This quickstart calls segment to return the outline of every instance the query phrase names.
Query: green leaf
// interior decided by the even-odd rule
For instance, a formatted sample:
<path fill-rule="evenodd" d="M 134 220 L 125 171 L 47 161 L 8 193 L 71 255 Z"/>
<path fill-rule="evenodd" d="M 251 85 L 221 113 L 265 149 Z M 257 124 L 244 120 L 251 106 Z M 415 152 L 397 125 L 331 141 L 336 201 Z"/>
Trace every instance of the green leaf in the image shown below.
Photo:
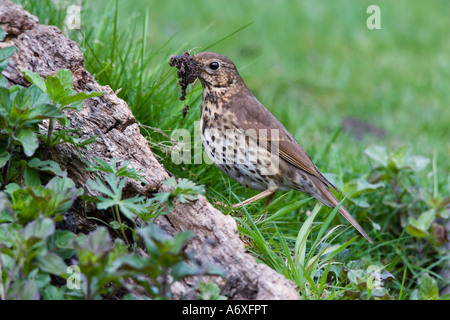
<path fill-rule="evenodd" d="M 29 70 L 21 70 L 21 71 L 30 83 L 31 83 L 37 86 L 43 93 L 46 92 L 46 84 L 43 78 L 37 73 L 33 72 Z"/>
<path fill-rule="evenodd" d="M 395 150 L 390 157 L 389 166 L 391 169 L 395 169 L 399 170 L 405 167 L 405 164 L 406 160 L 411 152 L 411 147 L 409 146 L 402 146 Z"/>
<path fill-rule="evenodd" d="M 59 164 L 51 160 L 49 160 L 43 161 L 37 158 L 33 158 L 26 164 L 31 168 L 33 168 L 42 171 L 54 174 L 55 175 L 63 177 L 67 176 L 67 172 L 62 170 L 59 165 Z"/>
<path fill-rule="evenodd" d="M 209 282 L 200 282 L 198 289 L 199 293 L 198 297 L 197 295 L 197 300 L 227 300 L 227 297 L 225 296 L 220 295 L 220 288 L 214 283 L 207 281 Z"/>
<path fill-rule="evenodd" d="M 8 298 L 16 300 L 40 300 L 39 289 L 37 283 L 33 280 L 19 280 L 12 283 L 11 287 L 8 293 Z"/>
<path fill-rule="evenodd" d="M 424 212 L 419 215 L 418 219 L 412 218 L 414 217 L 409 217 L 408 222 L 409 222 L 406 228 L 406 231 L 410 234 L 418 238 L 421 238 L 426 237 L 429 235 L 428 231 L 431 226 L 431 225 L 435 218 L 436 214 L 435 209 L 431 209 Z"/>
<path fill-rule="evenodd" d="M 95 163 L 87 162 L 88 166 L 85 171 L 101 171 L 110 173 L 114 173 L 117 177 L 121 176 L 125 176 L 142 182 L 145 182 L 142 177 L 141 172 L 137 172 L 134 168 L 128 168 L 129 162 L 125 160 L 121 168 L 117 169 L 117 159 L 115 158 L 112 159 L 110 164 L 100 158 L 94 157 Z"/>
<path fill-rule="evenodd" d="M 52 285 L 48 285 L 43 288 L 40 289 L 40 293 L 42 294 L 42 300 L 54 300 L 52 301 L 59 300 L 63 300 L 64 298 L 63 288 L 58 288 Z"/>
<path fill-rule="evenodd" d="M 41 270 L 44 272 L 50 273 L 56 275 L 61 275 L 65 274 L 67 267 L 62 258 L 58 255 L 54 253 L 50 252 L 49 252 L 44 255 L 41 255 L 35 258 L 34 262 L 39 268 Z"/>
<path fill-rule="evenodd" d="M 108 232 L 105 227 L 98 227 L 97 229 L 89 233 L 86 237 L 79 240 L 74 241 L 74 246 L 77 252 L 79 259 L 81 265 L 89 263 L 91 258 L 96 260 L 105 256 L 111 251 L 112 251 L 114 247 Z"/>
<path fill-rule="evenodd" d="M 1 155 L 0 153 L 0 168 L 2 168 L 7 163 L 11 156 L 8 152 L 4 151 Z"/>
<path fill-rule="evenodd" d="M 98 96 L 100 96 L 104 93 L 91 92 L 89 93 L 81 92 L 80 92 L 73 95 L 65 96 L 60 102 L 63 107 L 70 104 L 80 101 L 90 98 Z M 81 112 L 82 104 L 80 109 L 78 106 L 75 109 Z M 62 108 L 63 110 L 68 108 Z"/>
<path fill-rule="evenodd" d="M 12 107 L 22 111 L 30 108 L 32 99 L 30 91 L 26 88 L 21 88 L 16 92 L 16 96 L 15 94 L 12 104 Z"/>
<path fill-rule="evenodd" d="M 426 168 L 430 162 L 430 159 L 422 156 L 412 156 L 407 159 L 407 164 L 413 171 L 417 172 L 422 170 Z"/>
<path fill-rule="evenodd" d="M 72 89 L 73 84 L 72 73 L 70 70 L 66 69 L 61 69 L 57 72 L 56 77 L 57 78 L 58 78 L 62 86 L 65 93 L 65 95 L 69 95 Z"/>
<path fill-rule="evenodd" d="M 0 87 L 7 88 L 9 89 L 9 84 L 5 77 L 0 73 Z"/>
<path fill-rule="evenodd" d="M 0 87 L 0 115 L 6 119 L 9 119 L 10 114 L 12 106 L 10 98 L 10 92 L 9 88 Z"/>
<path fill-rule="evenodd" d="M 176 281 L 180 280 L 188 276 L 192 276 L 198 274 L 200 267 L 196 265 L 192 264 L 189 264 L 184 261 L 183 261 L 173 266 L 171 274 Z"/>
<path fill-rule="evenodd" d="M 31 106 L 34 107 L 44 104 L 50 104 L 51 102 L 48 93 L 44 92 L 43 92 L 34 84 L 33 84 L 29 86 L 27 90 L 28 90 L 31 96 Z"/>
<path fill-rule="evenodd" d="M 7 34 L 0 26 L 0 41 L 3 41 L 5 37 Z"/>
<path fill-rule="evenodd" d="M 97 142 L 96 137 L 92 137 L 84 139 L 80 138 L 76 135 L 72 135 L 68 134 L 71 133 L 79 131 L 80 130 L 59 130 L 53 132 L 52 140 L 51 141 L 50 146 L 53 146 L 64 143 L 69 143 L 78 148 L 82 148 L 86 149 L 88 145 Z"/>
<path fill-rule="evenodd" d="M 14 192 L 22 188 L 16 183 L 9 183 L 5 188 L 5 192 L 9 194 L 10 195 Z"/>
<path fill-rule="evenodd" d="M 55 177 L 47 183 L 46 187 L 54 191 L 53 206 L 52 210 L 54 214 L 59 214 L 67 212 L 70 208 L 77 197 L 81 196 L 84 192 L 82 188 L 76 188 L 75 184 L 70 178 L 64 177 Z"/>
<path fill-rule="evenodd" d="M 72 241 L 78 236 L 69 231 L 59 231 L 58 229 L 56 236 L 56 247 L 59 249 L 73 249 Z"/>
<path fill-rule="evenodd" d="M 173 252 L 176 253 L 177 253 L 182 250 L 182 248 L 188 240 L 194 237 L 195 235 L 195 233 L 191 231 L 184 231 L 176 234 L 173 239 Z"/>
<path fill-rule="evenodd" d="M 0 73 L 4 71 L 8 66 L 9 62 L 9 56 L 13 54 L 16 48 L 14 47 L 9 47 L 0 50 L 0 56 L 7 57 L 4 59 L 0 59 Z M 3 79 L 2 84 L 3 85 L 1 86 L 6 87 L 5 82 Z M 4 79 L 3 76 L 1 77 Z M 10 48 L 12 49 L 7 49 Z"/>
<path fill-rule="evenodd" d="M 139 235 L 143 238 L 148 254 L 155 257 L 159 255 L 159 250 L 155 242 L 162 243 L 170 241 L 172 238 L 171 236 L 162 230 L 162 228 L 157 225 L 151 223 L 146 226 L 137 230 Z"/>
<path fill-rule="evenodd" d="M 61 103 L 61 101 L 65 96 L 64 88 L 63 87 L 58 78 L 50 76 L 48 76 L 45 83 L 46 87 L 46 92 L 48 93 L 51 100 L 54 104 Z"/>
<path fill-rule="evenodd" d="M 25 155 L 29 156 L 28 157 L 32 156 L 39 145 L 39 142 L 37 137 L 35 133 L 30 129 L 20 129 L 19 133 L 15 139 L 21 143 L 23 147 Z"/>
<path fill-rule="evenodd" d="M 111 188 L 111 189 L 108 188 L 98 176 L 95 180 L 88 180 L 87 184 L 93 189 L 106 195 L 110 198 L 112 199 L 119 200 L 121 199 L 122 191 L 125 181 L 123 181 L 120 185 L 119 183 L 119 179 L 116 178 L 114 174 L 111 174 L 106 177 L 107 181 Z"/>
<path fill-rule="evenodd" d="M 375 161 L 382 165 L 382 166 L 387 167 L 388 163 L 388 155 L 387 150 L 386 148 L 382 146 L 378 146 L 374 145 L 369 147 L 364 150 L 365 154 Z"/>
<path fill-rule="evenodd" d="M 439 297 L 439 292 L 437 284 L 435 279 L 428 274 L 426 272 L 425 274 L 421 276 L 418 282 L 419 284 L 419 288 L 413 291 L 412 298 L 414 300 L 437 300 Z"/>
<path fill-rule="evenodd" d="M 9 47 L 2 48 L 0 51 L 0 62 L 2 62 L 10 57 L 17 49 L 16 47 L 12 46 L 7 46 Z M 4 70 L 3 68 L 2 72 Z"/>
<path fill-rule="evenodd" d="M 29 118 L 32 119 L 52 119 L 50 118 L 60 119 L 64 118 L 64 114 L 56 107 L 54 105 L 48 104 L 44 104 L 33 108 L 30 111 Z"/>
<path fill-rule="evenodd" d="M 32 187 L 33 186 L 37 186 L 41 185 L 41 181 L 39 177 L 39 174 L 33 169 L 27 166 L 26 168 L 25 166 L 24 174 L 25 182 L 26 186 Z"/>
<path fill-rule="evenodd" d="M 41 239 L 45 239 L 52 235 L 55 231 L 55 225 L 53 221 L 49 218 L 41 218 L 33 221 L 32 221 L 26 225 L 23 236 L 27 240 L 32 238 Z"/>

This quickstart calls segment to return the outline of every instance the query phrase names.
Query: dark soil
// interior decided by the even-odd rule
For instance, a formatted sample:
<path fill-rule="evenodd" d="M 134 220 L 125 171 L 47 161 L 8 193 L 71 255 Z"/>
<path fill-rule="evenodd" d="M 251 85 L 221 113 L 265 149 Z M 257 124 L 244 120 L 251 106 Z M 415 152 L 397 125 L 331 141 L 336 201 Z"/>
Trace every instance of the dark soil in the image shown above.
<path fill-rule="evenodd" d="M 171 56 L 169 64 L 170 66 L 175 67 L 179 69 L 177 74 L 180 79 L 179 84 L 181 88 L 182 93 L 181 94 L 180 100 L 185 100 L 186 96 L 186 90 L 187 86 L 195 81 L 198 76 L 201 69 L 194 60 L 192 56 L 187 52 L 182 55 L 175 56 Z"/>

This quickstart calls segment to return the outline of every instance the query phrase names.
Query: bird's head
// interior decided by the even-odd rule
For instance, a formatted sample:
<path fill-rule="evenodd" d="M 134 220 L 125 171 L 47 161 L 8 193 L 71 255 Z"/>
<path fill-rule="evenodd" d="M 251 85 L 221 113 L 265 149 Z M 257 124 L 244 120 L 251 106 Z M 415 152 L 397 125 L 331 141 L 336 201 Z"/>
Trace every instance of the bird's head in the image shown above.
<path fill-rule="evenodd" d="M 221 88 L 228 87 L 241 80 L 235 65 L 230 59 L 223 55 L 212 52 L 202 52 L 193 56 L 194 61 L 196 62 L 199 68 L 198 77 L 201 81 L 204 87 L 213 88 Z"/>

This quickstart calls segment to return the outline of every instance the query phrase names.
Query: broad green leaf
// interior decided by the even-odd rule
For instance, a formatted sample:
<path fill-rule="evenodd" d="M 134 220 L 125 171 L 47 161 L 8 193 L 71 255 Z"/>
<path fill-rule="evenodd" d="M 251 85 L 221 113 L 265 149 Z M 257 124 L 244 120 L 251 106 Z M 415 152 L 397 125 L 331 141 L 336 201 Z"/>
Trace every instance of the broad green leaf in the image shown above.
<path fill-rule="evenodd" d="M 16 140 L 20 142 L 23 146 L 24 152 L 28 157 L 32 156 L 39 145 L 39 142 L 37 137 L 35 133 L 30 129 L 21 129 L 18 134 L 16 138 Z"/>
<path fill-rule="evenodd" d="M 420 216 L 416 219 L 412 217 L 409 217 L 408 222 L 409 222 L 407 226 L 406 231 L 410 234 L 418 238 L 422 238 L 427 236 L 429 235 L 428 231 L 431 225 L 435 218 L 436 214 L 434 209 L 430 209 L 420 214 Z"/>
<path fill-rule="evenodd" d="M 24 232 L 24 239 L 28 240 L 29 239 L 34 238 L 41 239 L 45 239 L 52 235 L 55 231 L 55 225 L 52 219 L 48 218 L 41 218 L 33 221 L 32 221 L 26 225 Z"/>
<path fill-rule="evenodd" d="M 9 194 L 10 195 L 14 192 L 22 188 L 16 183 L 11 182 L 13 183 L 9 183 L 5 188 L 5 192 Z"/>
<path fill-rule="evenodd" d="M 31 107 L 32 98 L 30 92 L 27 88 L 20 88 L 15 95 L 12 103 L 12 107 L 21 110 L 25 110 Z"/>
<path fill-rule="evenodd" d="M 0 74 L 0 87 L 7 88 L 9 89 L 9 84 L 5 77 L 4 76 Z"/>
<path fill-rule="evenodd" d="M 0 155 L 0 168 L 2 168 L 7 162 L 9 160 L 11 156 L 9 153 L 5 151 L 1 154 Z"/>
<path fill-rule="evenodd" d="M 35 280 L 24 280 L 20 279 L 20 280 L 14 282 L 13 281 L 8 293 L 8 298 L 15 300 L 40 300 L 39 290 L 38 286 Z"/>
<path fill-rule="evenodd" d="M 414 300 L 437 300 L 439 297 L 439 292 L 437 284 L 435 279 L 428 274 L 426 272 L 425 274 L 421 276 L 418 282 L 419 282 L 419 288 L 413 291 L 412 298 Z"/>
<path fill-rule="evenodd" d="M 187 241 L 195 236 L 195 233 L 191 231 L 184 231 L 176 234 L 173 239 L 173 253 L 178 253 L 182 248 L 186 241 Z"/>
<path fill-rule="evenodd" d="M 426 168 L 430 162 L 430 159 L 422 156 L 412 156 L 407 159 L 407 164 L 413 171 L 417 172 L 422 170 Z"/>
<path fill-rule="evenodd" d="M 49 300 L 53 301 L 60 300 L 64 300 L 65 297 L 63 292 L 64 290 L 64 286 L 60 288 L 58 288 L 52 285 L 48 285 L 43 288 L 39 289 L 42 296 L 42 300 Z"/>
<path fill-rule="evenodd" d="M 60 119 L 64 118 L 64 115 L 58 108 L 53 105 L 49 104 L 43 104 L 33 108 L 30 110 L 30 114 L 28 115 L 29 119 L 48 119 L 53 118 Z"/>
<path fill-rule="evenodd" d="M 17 48 L 13 46 L 10 46 L 0 49 L 0 62 L 2 62 L 10 57 L 17 49 Z"/>
<path fill-rule="evenodd" d="M 3 41 L 7 33 L 0 27 L 0 41 Z"/>
<path fill-rule="evenodd" d="M 100 258 L 108 254 L 113 248 L 113 243 L 106 228 L 102 227 L 98 227 L 97 229 L 91 232 L 84 238 L 79 241 L 76 240 L 74 243 L 77 253 L 81 251 L 87 250 L 89 252 L 94 254 L 96 259 Z M 79 255 L 79 261 L 83 264 L 87 262 L 86 258 L 89 258 L 89 255 L 84 255 L 82 256 Z"/>
<path fill-rule="evenodd" d="M 62 177 L 55 177 L 47 183 L 46 187 L 54 191 L 54 197 L 53 204 L 54 202 L 53 212 L 57 214 L 67 212 L 72 205 L 74 200 L 78 197 L 83 194 L 83 189 L 79 188 L 77 189 L 74 183 L 70 178 Z"/>
<path fill-rule="evenodd" d="M 46 85 L 44 79 L 37 73 L 33 72 L 29 70 L 21 70 L 22 72 L 29 82 L 37 86 L 43 93 L 46 92 Z"/>
<path fill-rule="evenodd" d="M 400 169 L 404 167 L 405 167 L 405 162 L 411 152 L 411 147 L 409 146 L 402 146 L 395 150 L 390 157 L 390 161 L 389 165 L 394 168 L 396 169 Z"/>
<path fill-rule="evenodd" d="M 31 98 L 31 106 L 34 107 L 44 104 L 50 104 L 51 102 L 48 93 L 44 92 L 42 92 L 40 88 L 34 84 L 33 84 L 29 86 L 27 90 L 30 92 Z"/>
<path fill-rule="evenodd" d="M 386 148 L 382 146 L 378 146 L 374 145 L 369 147 L 364 150 L 365 154 L 377 162 L 385 167 L 387 167 L 388 163 L 388 155 L 387 150 Z"/>
<path fill-rule="evenodd" d="M 176 281 L 180 280 L 188 276 L 192 276 L 198 274 L 199 270 L 199 266 L 197 265 L 189 264 L 183 261 L 173 266 L 171 274 Z"/>
<path fill-rule="evenodd" d="M 157 225 L 151 223 L 144 227 L 138 229 L 138 233 L 143 239 L 146 246 L 147 250 L 150 255 L 159 255 L 159 250 L 156 245 L 155 241 L 162 243 L 166 241 L 170 241 L 172 238 L 171 236 L 162 230 L 162 228 Z"/>
<path fill-rule="evenodd" d="M 11 110 L 12 105 L 11 104 L 10 96 L 10 92 L 9 88 L 0 87 L 0 116 L 5 117 L 3 118 L 9 119 L 9 117 Z"/>
<path fill-rule="evenodd" d="M 29 167 L 37 169 L 41 171 L 48 172 L 53 174 L 59 176 L 65 177 L 67 174 L 67 172 L 62 170 L 59 165 L 59 164 L 51 160 L 49 160 L 43 161 L 37 158 L 32 158 L 27 164 Z M 69 186 L 74 188 L 74 185 Z"/>
<path fill-rule="evenodd" d="M 104 93 L 92 92 L 88 93 L 82 92 L 80 92 L 73 95 L 65 96 L 60 102 L 63 107 L 70 104 L 90 98 L 98 96 L 100 96 Z M 81 109 L 77 107 L 78 108 L 76 108 L 79 112 Z M 67 108 L 62 108 L 65 109 Z"/>
<path fill-rule="evenodd" d="M 41 181 L 39 177 L 39 174 L 33 169 L 27 166 L 26 168 L 25 166 L 24 174 L 25 182 L 26 186 L 32 187 L 33 186 L 37 186 L 41 185 Z"/>
<path fill-rule="evenodd" d="M 58 255 L 54 253 L 50 252 L 49 252 L 43 256 L 41 255 L 37 257 L 36 258 L 33 262 L 44 272 L 50 273 L 56 275 L 61 275 L 65 273 L 67 268 L 67 266 L 64 262 L 62 258 Z"/>
<path fill-rule="evenodd" d="M 70 70 L 66 69 L 61 69 L 57 72 L 56 77 L 57 78 L 58 78 L 64 90 L 65 94 L 65 95 L 69 95 L 72 89 L 73 84 L 72 73 Z"/>
<path fill-rule="evenodd" d="M 48 93 L 51 100 L 54 104 L 61 103 L 61 101 L 65 96 L 64 88 L 61 84 L 59 79 L 55 77 L 49 76 L 48 76 L 45 83 L 46 87 L 46 92 Z"/>

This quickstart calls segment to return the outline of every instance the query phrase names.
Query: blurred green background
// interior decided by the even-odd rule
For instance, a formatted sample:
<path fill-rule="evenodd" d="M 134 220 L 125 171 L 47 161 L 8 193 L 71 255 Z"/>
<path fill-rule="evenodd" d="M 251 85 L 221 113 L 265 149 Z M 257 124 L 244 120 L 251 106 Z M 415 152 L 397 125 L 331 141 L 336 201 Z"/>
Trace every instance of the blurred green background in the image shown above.
<path fill-rule="evenodd" d="M 118 1 L 117 29 L 136 37 L 145 34 L 145 50 L 157 52 L 157 59 L 167 59 L 170 55 L 193 49 L 193 53 L 206 50 L 219 52 L 231 58 L 255 96 L 281 120 L 309 151 L 317 143 L 322 143 L 348 118 L 355 118 L 369 123 L 384 131 L 386 136 L 366 134 L 364 140 L 394 147 L 405 144 L 411 144 L 415 153 L 431 156 L 434 151 L 438 152 L 439 165 L 444 167 L 444 174 L 449 173 L 450 139 L 450 25 L 449 21 L 450 5 L 449 1 L 255 1 L 180 1 L 134 0 L 136 1 Z M 115 1 L 100 1 L 83 2 L 82 14 L 88 16 L 82 21 L 93 21 L 90 15 L 113 18 Z M 381 30 L 369 30 L 365 24 L 370 15 L 366 11 L 370 4 L 377 4 L 381 10 Z M 86 32 L 98 25 L 85 25 Z M 350 142 L 346 148 L 355 148 Z"/>

